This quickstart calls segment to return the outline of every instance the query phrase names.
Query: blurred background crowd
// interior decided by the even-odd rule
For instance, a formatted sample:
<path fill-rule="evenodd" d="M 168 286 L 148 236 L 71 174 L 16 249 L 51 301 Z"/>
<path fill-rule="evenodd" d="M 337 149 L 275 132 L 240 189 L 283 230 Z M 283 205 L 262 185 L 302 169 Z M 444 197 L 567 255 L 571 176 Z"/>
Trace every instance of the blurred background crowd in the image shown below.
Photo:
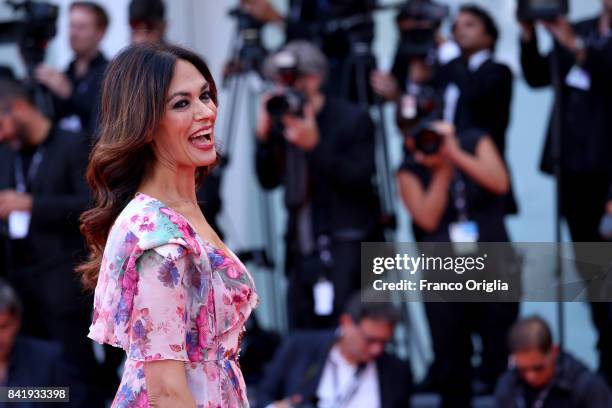
<path fill-rule="evenodd" d="M 360 301 L 361 242 L 603 242 L 612 240 L 612 3 L 608 0 L 405 0 L 225 0 L 216 2 L 144 0 L 80 1 L 0 1 L 0 271 L 0 384 L 11 386 L 71 386 L 71 406 L 105 407 L 115 395 L 124 357 L 122 350 L 94 344 L 85 337 L 91 319 L 92 295 L 83 291 L 73 269 L 86 253 L 77 220 L 91 199 L 83 176 L 96 133 L 101 82 L 109 59 L 129 43 L 175 43 L 191 47 L 208 61 L 219 89 L 219 123 L 214 135 L 221 154 L 220 165 L 208 176 L 198 194 L 205 217 L 254 273 L 262 303 L 248 324 L 240 361 L 254 406 L 263 407 L 489 407 L 612 407 L 612 306 L 595 293 L 561 307 L 553 303 L 370 303 Z M 577 263 L 574 273 L 589 283 L 593 271 Z"/>

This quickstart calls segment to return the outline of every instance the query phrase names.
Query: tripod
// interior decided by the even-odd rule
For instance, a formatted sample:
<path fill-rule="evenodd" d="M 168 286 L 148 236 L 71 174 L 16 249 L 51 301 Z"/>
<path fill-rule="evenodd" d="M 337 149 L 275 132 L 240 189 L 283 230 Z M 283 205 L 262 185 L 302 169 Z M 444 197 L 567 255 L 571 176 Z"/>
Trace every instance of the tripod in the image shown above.
<path fill-rule="evenodd" d="M 352 74 L 354 74 L 354 85 L 358 104 L 365 110 L 371 113 L 372 106 L 376 115 L 373 119 L 375 126 L 375 151 L 377 184 L 379 188 L 381 207 L 383 212 L 381 222 L 385 230 L 385 239 L 389 242 L 394 242 L 396 225 L 395 206 L 395 191 L 390 164 L 387 140 L 388 133 L 385 126 L 383 104 L 378 96 L 370 94 L 370 88 L 368 84 L 368 75 L 376 66 L 376 60 L 371 50 L 370 41 L 356 34 L 350 38 L 351 52 L 343 68 L 342 77 L 341 94 L 348 98 L 352 90 L 351 85 Z M 404 352 L 407 356 L 409 348 L 408 344 L 409 338 L 407 333 L 411 331 L 413 326 L 408 307 L 400 307 L 401 317 L 404 324 L 403 339 L 399 339 L 397 343 L 405 345 Z M 424 348 L 420 342 L 414 345 L 419 350 Z"/>
<path fill-rule="evenodd" d="M 351 81 L 354 72 L 354 82 L 357 102 L 361 108 L 369 112 L 372 105 L 376 113 L 376 118 L 372 118 L 375 125 L 375 152 L 376 176 L 382 212 L 381 224 L 384 228 L 386 240 L 390 242 L 394 241 L 394 231 L 396 227 L 394 192 L 393 182 L 391 178 L 391 170 L 389 166 L 389 155 L 387 143 L 387 130 L 385 126 L 383 106 L 381 100 L 376 96 L 372 96 L 372 103 L 370 103 L 370 93 L 368 83 L 368 73 L 376 68 L 376 60 L 372 53 L 370 43 L 356 34 L 349 33 L 349 41 L 351 45 L 350 53 L 342 69 L 342 75 L 341 94 L 348 99 L 351 94 Z"/>
<path fill-rule="evenodd" d="M 224 169 L 230 164 L 233 150 L 234 152 L 236 126 L 240 118 L 238 110 L 239 104 L 246 97 L 249 102 L 247 119 L 248 129 L 252 132 L 255 123 L 253 102 L 256 98 L 252 95 L 250 83 L 258 74 L 259 69 L 266 55 L 266 50 L 262 47 L 257 25 L 243 14 L 234 10 L 230 14 L 238 16 L 237 29 L 233 37 L 230 60 L 235 65 L 230 73 L 226 73 L 224 80 L 224 87 L 229 87 L 229 95 L 227 113 L 227 119 L 223 131 L 223 137 L 224 147 L 219 168 Z M 276 269 L 273 260 L 277 259 L 272 212 L 272 200 L 268 194 L 261 192 L 259 199 L 260 216 L 262 221 L 263 248 L 248 248 L 237 252 L 237 256 L 246 263 L 251 262 L 260 267 L 276 274 Z M 281 322 L 280 310 L 277 296 L 269 296 L 273 322 Z M 278 292 L 278 283 L 281 279 L 279 275 L 267 280 L 266 290 L 273 294 Z"/>

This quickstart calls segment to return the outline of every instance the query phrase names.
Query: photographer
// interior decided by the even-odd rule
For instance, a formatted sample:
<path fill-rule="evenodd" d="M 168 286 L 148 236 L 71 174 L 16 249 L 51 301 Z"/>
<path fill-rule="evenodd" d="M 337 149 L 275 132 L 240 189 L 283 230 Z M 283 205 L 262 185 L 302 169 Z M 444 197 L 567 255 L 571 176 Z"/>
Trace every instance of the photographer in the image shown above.
<path fill-rule="evenodd" d="M 521 21 L 521 63 L 525 79 L 530 86 L 539 88 L 553 84 L 553 77 L 559 78 L 559 87 L 556 97 L 560 100 L 559 113 L 561 120 L 559 126 L 560 148 L 560 210 L 568 225 L 572 240 L 576 242 L 597 242 L 602 240 L 598 230 L 599 223 L 605 211 L 612 170 L 610 155 L 612 151 L 612 85 L 612 0 L 602 0 L 603 11 L 600 16 L 571 25 L 565 16 L 560 16 L 553 20 L 541 22 L 555 39 L 554 49 L 546 56 L 540 54 L 533 21 Z M 599 367 L 612 385 L 612 314 L 609 304 L 596 302 L 591 304 L 593 322 L 599 332 L 598 347 L 600 355 Z M 555 165 L 551 120 L 541 162 L 541 169 L 548 174 L 552 173 Z M 589 271 L 578 266 L 578 271 L 584 279 L 589 280 Z"/>
<path fill-rule="evenodd" d="M 70 7 L 69 24 L 70 30 L 69 34 L 70 44 L 75 56 L 65 73 L 60 72 L 44 64 L 40 64 L 35 71 L 35 77 L 37 81 L 45 86 L 53 93 L 56 119 L 67 119 L 59 125 L 69 130 L 82 131 L 90 135 L 94 134 L 102 76 L 108 62 L 99 48 L 109 23 L 108 15 L 101 6 L 95 3 L 86 1 L 78 1 L 72 3 Z"/>
<path fill-rule="evenodd" d="M 338 312 L 349 296 L 360 288 L 360 241 L 382 241 L 380 223 L 381 213 L 377 193 L 372 181 L 375 175 L 373 126 L 368 114 L 353 104 L 325 96 L 320 89 L 327 72 L 327 61 L 323 54 L 313 45 L 304 41 L 295 41 L 290 43 L 279 53 L 269 57 L 265 64 L 270 75 L 279 86 L 283 87 L 283 76 L 292 76 L 291 87 L 281 92 L 285 100 L 303 100 L 303 108 L 298 106 L 289 111 L 275 108 L 272 103 L 283 101 L 270 95 L 264 97 L 257 127 L 256 167 L 260 183 L 267 190 L 283 185 L 285 189 L 285 204 L 289 214 L 286 233 L 286 255 L 285 266 L 289 279 L 288 300 L 290 328 L 309 328 L 332 325 Z M 280 63 L 291 56 L 295 62 L 293 75 L 281 74 Z M 334 308 L 329 311 L 332 297 Z"/>
<path fill-rule="evenodd" d="M 526 407 L 557 408 L 598 408 L 611 407 L 612 397 L 609 389 L 603 380 L 588 370 L 585 365 L 566 352 L 560 350 L 559 346 L 554 344 L 549 326 L 542 318 L 535 316 L 520 320 L 512 328 L 508 336 L 511 355 L 509 368 L 500 379 L 495 394 L 496 407 L 503 408 Z"/>
<path fill-rule="evenodd" d="M 355 88 L 356 84 L 355 72 L 350 72 L 350 90 L 343 89 L 345 73 L 354 42 L 362 42 L 370 46 L 374 35 L 373 22 L 370 18 L 378 0 L 333 0 L 323 1 L 289 0 L 288 16 L 283 16 L 270 4 L 269 0 L 241 0 L 241 9 L 260 22 L 283 24 L 286 32 L 286 41 L 301 40 L 311 41 L 319 47 L 327 58 L 329 67 L 328 80 L 326 84 L 326 93 L 330 95 L 348 97 L 355 100 L 357 95 Z M 332 28 L 335 22 L 344 21 L 344 23 Z"/>
<path fill-rule="evenodd" d="M 491 137 L 484 130 L 470 129 L 456 133 L 452 124 L 445 122 L 435 122 L 414 127 L 405 140 L 406 156 L 398 172 L 397 178 L 402 199 L 413 220 L 414 236 L 418 242 L 508 242 L 508 237 L 504 223 L 504 198 L 509 186 L 508 175 L 502 159 Z M 434 354 L 434 359 L 425 385 L 441 393 L 444 407 L 469 407 L 472 394 L 472 332 L 478 333 L 482 340 L 482 359 L 480 377 L 486 387 L 485 391 L 492 391 L 497 378 L 505 368 L 507 355 L 504 342 L 507 330 L 518 314 L 518 305 L 514 303 L 469 303 L 425 302 L 425 309 L 430 328 Z"/>
<path fill-rule="evenodd" d="M 403 408 L 409 406 L 412 389 L 412 377 L 409 364 L 385 352 L 385 345 L 393 339 L 394 330 L 400 314 L 390 302 L 362 302 L 359 294 L 354 294 L 345 307 L 336 330 L 316 331 L 306 331 L 292 334 L 282 345 L 269 366 L 260 384 L 257 399 L 259 408 L 317 407 L 374 408 Z"/>
<path fill-rule="evenodd" d="M 439 31 L 441 24 L 448 14 L 448 7 L 430 0 L 409 0 L 400 10 L 396 17 L 397 28 L 400 36 L 391 71 L 388 73 L 378 70 L 373 71 L 370 77 L 370 83 L 374 92 L 387 101 L 396 101 L 404 91 L 410 92 L 411 84 L 414 80 L 414 69 L 420 71 L 423 64 L 430 66 L 444 64 L 457 57 L 459 52 L 456 44 L 443 38 Z"/>

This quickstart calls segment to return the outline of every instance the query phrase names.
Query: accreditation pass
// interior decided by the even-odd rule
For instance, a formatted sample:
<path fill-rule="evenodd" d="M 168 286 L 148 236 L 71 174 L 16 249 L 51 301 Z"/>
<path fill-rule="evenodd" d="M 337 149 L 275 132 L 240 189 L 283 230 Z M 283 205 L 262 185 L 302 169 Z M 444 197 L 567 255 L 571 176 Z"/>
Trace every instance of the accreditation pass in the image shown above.
<path fill-rule="evenodd" d="M 0 402 L 6 403 L 19 402 L 69 402 L 69 387 L 8 387 L 4 386 L 0 388 Z"/>

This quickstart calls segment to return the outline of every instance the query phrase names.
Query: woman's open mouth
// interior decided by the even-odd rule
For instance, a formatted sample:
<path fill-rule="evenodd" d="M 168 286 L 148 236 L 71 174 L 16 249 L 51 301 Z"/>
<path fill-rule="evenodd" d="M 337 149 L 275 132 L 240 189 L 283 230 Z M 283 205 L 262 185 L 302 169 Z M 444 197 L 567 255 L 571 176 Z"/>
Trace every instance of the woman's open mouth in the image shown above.
<path fill-rule="evenodd" d="M 202 130 L 190 137 L 189 138 L 190 143 L 195 147 L 199 149 L 206 150 L 211 149 L 214 145 L 212 133 L 212 129 L 208 129 L 206 130 Z"/>

